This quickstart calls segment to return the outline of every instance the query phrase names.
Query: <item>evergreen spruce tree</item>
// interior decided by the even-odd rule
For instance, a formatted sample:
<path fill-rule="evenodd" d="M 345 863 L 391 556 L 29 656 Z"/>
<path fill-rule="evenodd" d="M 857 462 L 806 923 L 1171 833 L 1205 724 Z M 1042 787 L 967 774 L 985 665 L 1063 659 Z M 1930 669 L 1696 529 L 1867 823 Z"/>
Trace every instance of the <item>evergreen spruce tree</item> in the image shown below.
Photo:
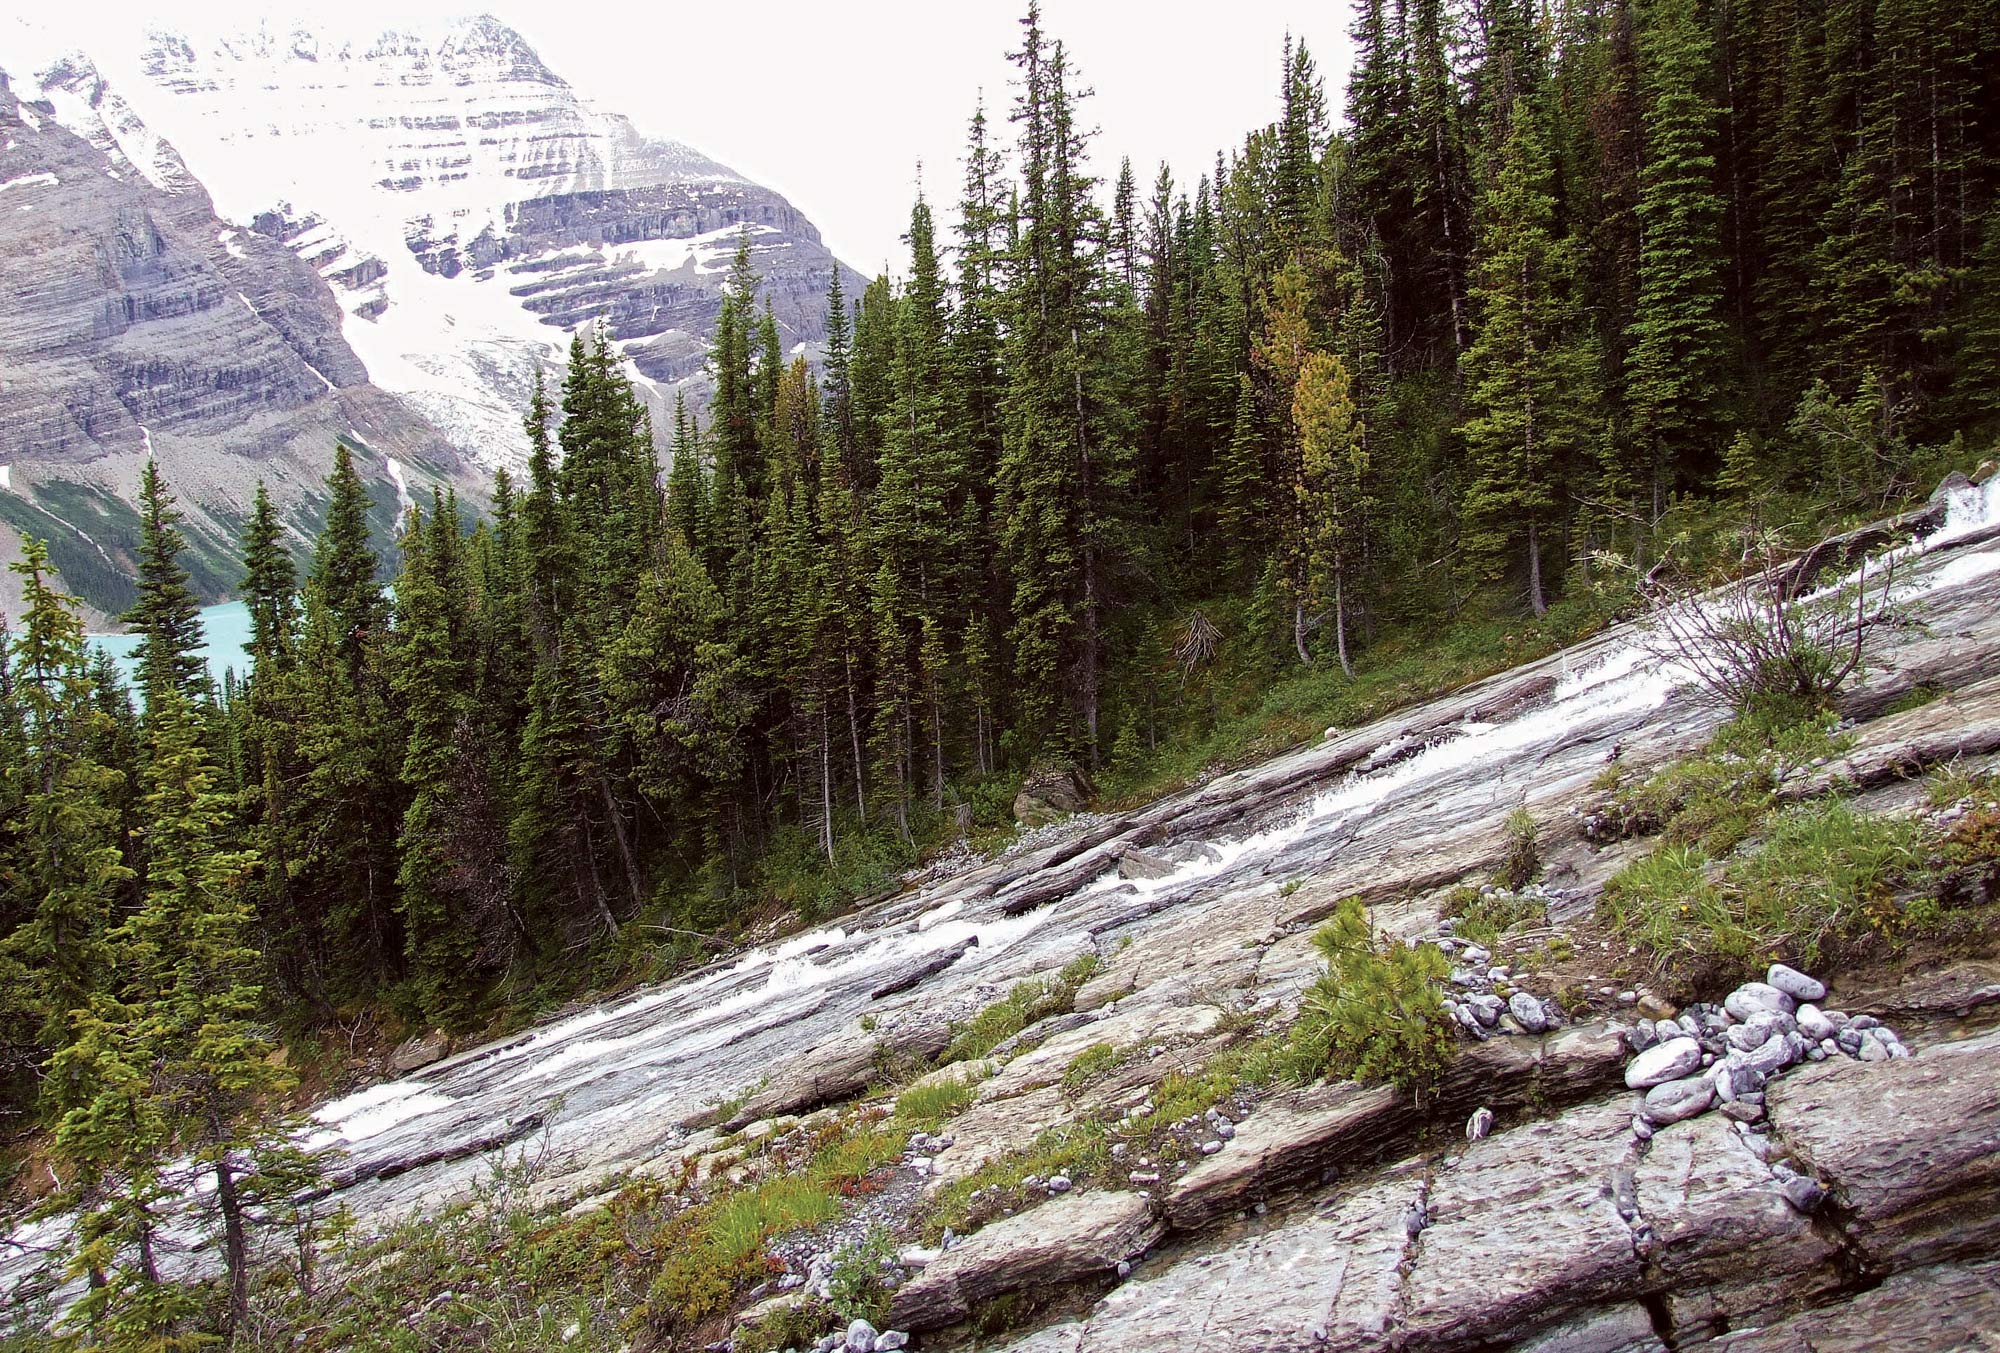
<path fill-rule="evenodd" d="M 689 548 L 699 555 L 705 548 L 710 490 L 701 462 L 699 429 L 693 416 L 687 411 L 683 398 L 677 392 L 675 404 L 674 434 L 666 504 L 668 520 Z"/>
<path fill-rule="evenodd" d="M 248 612 L 251 629 L 249 653 L 256 670 L 274 677 L 290 669 L 295 656 L 298 616 L 297 575 L 292 556 L 285 547 L 283 530 L 262 480 L 258 481 L 251 520 L 246 528 L 242 546 L 244 576 L 238 590 Z"/>
<path fill-rule="evenodd" d="M 463 627 L 467 581 L 459 562 L 459 524 L 456 513 L 437 495 L 428 527 L 419 511 L 411 509 L 403 543 L 403 566 L 396 585 L 397 637 L 392 688 L 405 717 L 409 734 L 400 776 L 409 796 L 399 835 L 398 899 L 410 970 L 427 1017 L 445 1027 L 464 1027 L 470 1015 L 477 956 L 475 901 L 464 896 L 466 844 L 460 839 L 460 791 L 476 746 L 471 740 L 472 651 Z"/>
<path fill-rule="evenodd" d="M 298 904 L 309 915 L 325 918 L 329 989 L 348 996 L 363 993 L 401 973 L 404 945 L 397 906 L 395 842 L 404 807 L 399 768 L 405 738 L 384 670 L 388 611 L 368 526 L 368 499 L 346 446 L 336 447 L 327 514 L 302 594 L 300 655 L 290 719 L 303 772 L 293 781 L 285 852 Z"/>
<path fill-rule="evenodd" d="M 199 605 L 187 571 L 179 559 L 187 544 L 177 525 L 183 520 L 153 458 L 148 458 L 141 478 L 141 535 L 138 565 L 138 600 L 121 618 L 140 638 L 135 653 L 138 686 L 148 705 L 162 692 L 171 690 L 193 699 L 206 685 L 206 668 L 197 651 L 203 641 Z"/>
<path fill-rule="evenodd" d="M 1076 126 L 1065 52 L 1042 31 L 1038 4 L 1031 2 L 1016 63 L 1023 73 L 1015 120 L 1021 125 L 1022 193 L 1010 296 L 1009 383 L 996 515 L 1011 577 L 1012 642 L 1020 731 L 1028 748 L 1077 755 L 1094 764 L 1101 756 L 1099 716 L 1113 578 L 1128 545 L 1122 507 L 1130 476 L 1131 430 L 1122 397 L 1127 374 L 1108 365 L 1101 256 L 1090 246 L 1100 227 L 1090 200 L 1091 181 L 1083 162 L 1087 140 Z"/>
<path fill-rule="evenodd" d="M 1551 170 L 1534 112 L 1519 105 L 1502 152 L 1497 184 L 1483 205 L 1473 296 L 1477 328 L 1463 362 L 1470 415 L 1463 428 L 1473 472 L 1463 507 L 1463 545 L 1479 567 L 1491 572 L 1518 548 L 1524 552 L 1528 600 L 1536 616 L 1546 612 L 1543 551 L 1555 534 L 1570 488 L 1593 455 L 1596 406 L 1593 389 L 1598 362 L 1577 293 L 1578 265 L 1571 242 L 1557 237 Z"/>
<path fill-rule="evenodd" d="M 1626 392 L 1635 461 L 1623 467 L 1628 492 L 1649 497 L 1654 520 L 1664 509 L 1666 494 L 1684 478 L 1699 478 L 1720 449 L 1712 444 L 1720 412 L 1725 331 L 1721 309 L 1723 256 L 1719 234 L 1723 204 L 1714 182 L 1717 110 L 1709 91 L 1713 44 L 1694 0 L 1649 0 L 1640 37 L 1640 76 L 1644 110 L 1644 157 L 1637 214 L 1641 225 L 1637 308 L 1630 332 Z"/>
<path fill-rule="evenodd" d="M 121 788 L 118 773 L 91 759 L 89 750 L 101 729 L 74 599 L 52 585 L 45 545 L 31 538 L 10 568 L 22 578 L 25 611 L 12 647 L 12 685 L 27 743 L 20 769 L 19 849 L 7 885 L 19 923 L 5 941 L 6 952 L 27 973 L 39 1044 L 46 1054 L 61 1053 L 81 1036 L 81 1023 L 104 988 L 110 966 L 110 904 L 132 872 L 121 858 L 116 797 Z M 58 1063 L 40 1087 L 43 1104 L 57 1116 L 83 1102 L 90 1092 Z"/>
<path fill-rule="evenodd" d="M 323 898 L 293 886 L 292 842 L 313 828 L 295 812 L 295 786 L 306 773 L 298 752 L 300 609 L 296 568 L 283 540 L 283 530 L 261 480 L 242 546 L 244 577 L 237 591 L 249 614 L 251 671 L 236 704 L 242 728 L 243 813 L 247 826 L 246 843 L 257 853 L 256 902 L 272 991 L 288 1002 L 310 1007 L 318 1018 L 330 1018 Z"/>
<path fill-rule="evenodd" d="M 262 1157 L 279 1132 L 267 1106 L 294 1083 L 290 1072 L 270 1058 L 276 1047 L 262 1018 L 261 958 L 255 947 L 251 882 L 256 856 L 231 847 L 231 807 L 202 743 L 194 711 L 184 698 L 169 690 L 152 713 L 146 778 L 149 862 L 145 902 L 116 936 L 131 974 L 123 1000 L 133 1014 L 132 1041 L 150 1052 L 153 1088 L 176 1148 L 212 1182 L 228 1284 L 228 1329 L 247 1313 L 250 1276 L 249 1205 L 259 1190 Z"/>

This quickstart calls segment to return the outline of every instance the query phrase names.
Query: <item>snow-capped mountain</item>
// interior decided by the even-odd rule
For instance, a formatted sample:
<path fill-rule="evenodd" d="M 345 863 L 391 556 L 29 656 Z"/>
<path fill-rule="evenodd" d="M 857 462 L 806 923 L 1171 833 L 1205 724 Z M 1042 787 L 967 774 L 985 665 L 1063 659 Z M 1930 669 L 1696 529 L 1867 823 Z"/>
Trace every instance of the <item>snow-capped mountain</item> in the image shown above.
<path fill-rule="evenodd" d="M 121 73 L 147 126 L 172 143 L 230 221 L 285 244 L 329 281 L 347 317 L 342 332 L 377 384 L 406 397 L 465 450 L 493 464 L 515 461 L 526 449 L 518 421 L 535 366 L 559 356 L 571 330 L 603 318 L 638 373 L 663 392 L 700 374 L 724 272 L 746 231 L 789 347 L 822 339 L 824 296 L 834 262 L 811 223 L 784 199 L 681 143 L 645 139 L 626 118 L 592 108 L 507 25 L 484 16 L 412 30 L 343 37 L 279 26 L 205 39 L 156 32 Z"/>
<path fill-rule="evenodd" d="M 374 483 L 383 527 L 413 492 L 442 481 L 477 499 L 494 465 L 518 463 L 526 448 L 520 420 L 535 369 L 556 367 L 574 330 L 604 320 L 662 419 L 677 387 L 705 394 L 704 362 L 726 270 L 746 237 L 789 349 L 817 351 L 833 259 L 810 222 L 781 197 L 684 145 L 642 137 L 627 119 L 592 108 L 511 29 L 488 17 L 365 35 L 267 25 L 247 33 L 152 33 L 134 42 L 49 18 L 0 20 L 0 558 L 26 533 L 50 538 L 67 583 L 102 611 L 116 611 L 128 590 L 137 477 L 146 457 L 158 455 L 189 512 L 198 583 L 212 597 L 233 587 L 232 543 L 260 478 L 304 537 L 311 531 L 332 441 L 345 439 Z M 0 607 L 12 602 L 11 577 L 0 573 Z"/>
<path fill-rule="evenodd" d="M 187 509 L 193 575 L 206 596 L 224 596 L 239 580 L 233 550 L 259 478 L 305 539 L 313 527 L 335 439 L 346 439 L 376 483 L 381 527 L 394 519 L 402 486 L 440 482 L 477 492 L 488 477 L 402 401 L 371 384 L 362 362 L 342 338 L 343 314 L 323 280 L 282 245 L 219 220 L 198 180 L 84 57 L 75 54 L 37 62 L 15 75 L 17 49 L 0 40 L 0 539 L 0 559 L 17 557 L 21 536 L 43 537 L 68 589 L 83 596 L 97 622 L 130 602 L 137 520 L 133 506 L 144 461 L 157 454 Z M 18 577 L 0 571 L 0 608 L 18 616 Z"/>

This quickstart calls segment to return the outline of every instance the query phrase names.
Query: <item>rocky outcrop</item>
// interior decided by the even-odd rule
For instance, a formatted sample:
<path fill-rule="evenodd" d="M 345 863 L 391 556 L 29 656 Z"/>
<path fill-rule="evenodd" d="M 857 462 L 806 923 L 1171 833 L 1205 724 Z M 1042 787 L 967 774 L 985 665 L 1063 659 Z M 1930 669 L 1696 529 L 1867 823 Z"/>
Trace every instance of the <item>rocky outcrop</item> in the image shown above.
<path fill-rule="evenodd" d="M 1281 1350 L 1593 1350 L 1894 1348 L 1952 1350 L 1996 1308 L 1993 1219 L 1999 1213 L 2000 1033 L 1936 1046 L 1899 1063 L 1827 1062 L 1773 1086 L 1768 1136 L 1715 1114 L 1663 1128 L 1647 1143 L 1634 1143 L 1628 1131 L 1632 1099 L 1615 1095 L 1495 1134 L 1460 1150 L 1445 1148 L 1307 1197 L 1282 1217 L 1252 1218 L 1247 1234 L 1158 1251 L 1081 1319 L 1058 1324 L 1005 1346 L 1017 1353 L 1127 1353 L 1173 1345 Z M 1061 1198 L 1005 1223 L 1014 1252 L 1035 1261 L 1037 1238 L 1063 1233 L 1062 1211 L 1085 1205 Z M 1797 1164 L 1832 1191 L 1827 1213 L 1801 1208 L 1784 1186 Z M 1935 1325 L 1918 1293 L 1930 1290 L 1941 1309 L 1962 1293 L 1974 1311 Z M 918 1329 L 949 1314 L 920 1301 L 908 1307 Z"/>
<path fill-rule="evenodd" d="M 442 1030 L 413 1036 L 397 1046 L 390 1055 L 388 1062 L 391 1070 L 400 1074 L 411 1072 L 443 1060 L 450 1052 L 451 1039 Z"/>
<path fill-rule="evenodd" d="M 964 1319 L 977 1304 L 1008 1292 L 1082 1280 L 1113 1272 L 1125 1261 L 1148 1250 L 1163 1229 L 1142 1193 L 1097 1191 L 1060 1206 L 1045 1207 L 993 1224 L 924 1267 L 919 1277 L 897 1290 L 890 1303 L 890 1324 L 916 1329 L 950 1325 Z"/>

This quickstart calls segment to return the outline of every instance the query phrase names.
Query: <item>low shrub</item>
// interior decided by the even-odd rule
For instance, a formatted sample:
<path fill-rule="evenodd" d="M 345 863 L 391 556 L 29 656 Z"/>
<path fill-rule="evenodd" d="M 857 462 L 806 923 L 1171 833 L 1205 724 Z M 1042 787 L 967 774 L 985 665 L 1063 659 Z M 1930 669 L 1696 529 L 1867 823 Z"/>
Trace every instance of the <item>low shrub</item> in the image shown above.
<path fill-rule="evenodd" d="M 1490 947 L 1505 933 L 1523 925 L 1545 923 L 1548 914 L 1546 901 L 1540 897 L 1497 888 L 1490 891 L 1465 885 L 1446 896 L 1445 914 L 1455 919 L 1454 935 Z"/>
<path fill-rule="evenodd" d="M 1496 885 L 1511 892 L 1522 888 L 1534 879 L 1540 870 L 1538 832 L 1534 818 L 1524 806 L 1511 813 L 1506 822 L 1507 849 L 1492 880 Z"/>
<path fill-rule="evenodd" d="M 828 1281 L 829 1303 L 844 1324 L 862 1318 L 879 1325 L 886 1317 L 890 1291 L 884 1281 L 884 1268 L 895 1257 L 895 1245 L 887 1229 L 877 1224 L 863 1238 L 844 1248 L 836 1255 Z"/>
<path fill-rule="evenodd" d="M 1932 929 L 1939 920 L 1931 893 L 1924 825 L 1911 818 L 1868 814 L 1833 796 L 1792 807 L 1770 817 L 1759 845 L 1722 864 L 1694 844 L 1669 842 L 1623 868 L 1606 886 L 1599 915 L 1651 951 L 1662 964 L 1701 978 L 1739 981 L 1779 958 L 1810 968 L 1866 948 L 1895 947 Z"/>
<path fill-rule="evenodd" d="M 970 1082 L 960 1077 L 913 1087 L 899 1094 L 893 1114 L 896 1119 L 913 1127 L 932 1130 L 945 1119 L 963 1111 L 972 1102 L 973 1088 Z"/>
<path fill-rule="evenodd" d="M 1733 720 L 1717 731 L 1703 754 L 1669 764 L 1639 782 L 1618 788 L 1600 813 L 1597 836 L 1663 835 L 1672 844 L 1699 845 L 1709 854 L 1720 858 L 1756 832 L 1778 801 L 1781 790 L 1820 764 L 1844 754 L 1853 741 L 1838 732 L 1834 715 L 1768 706 Z"/>
<path fill-rule="evenodd" d="M 780 1307 L 735 1334 L 733 1346 L 737 1353 L 777 1353 L 781 1350 L 812 1348 L 826 1330 L 841 1318 L 831 1307 L 812 1297 L 795 1303 Z"/>
<path fill-rule="evenodd" d="M 1331 920 L 1315 934 L 1313 944 L 1327 963 L 1327 970 L 1305 994 L 1292 1033 L 1294 1072 L 1367 1080 L 1385 1080 L 1421 1099 L 1433 1087 L 1450 1059 L 1455 1038 L 1441 999 L 1441 985 L 1449 974 L 1449 962 L 1433 944 L 1377 943 L 1366 910 L 1357 897 L 1342 901 Z"/>
<path fill-rule="evenodd" d="M 1751 540 L 1744 557 L 1757 565 L 1751 576 L 1718 582 L 1713 576 L 1691 575 L 1662 586 L 1643 641 L 1657 658 L 1686 673 L 1700 690 L 1739 713 L 1772 706 L 1787 710 L 1825 708 L 1849 679 L 1864 668 L 1871 632 L 1891 619 L 1888 606 L 1893 569 L 1886 561 L 1863 569 L 1852 581 L 1799 596 L 1801 560 L 1770 538 Z"/>

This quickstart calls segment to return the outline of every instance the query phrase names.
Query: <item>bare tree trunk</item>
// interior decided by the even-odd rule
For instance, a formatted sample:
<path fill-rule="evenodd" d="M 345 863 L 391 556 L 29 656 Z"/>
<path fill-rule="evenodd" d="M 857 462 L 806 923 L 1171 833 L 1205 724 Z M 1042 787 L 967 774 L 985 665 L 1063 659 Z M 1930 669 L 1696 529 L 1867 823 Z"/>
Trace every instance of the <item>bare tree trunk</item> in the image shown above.
<path fill-rule="evenodd" d="M 578 872 L 579 889 L 588 893 L 588 900 L 592 901 L 606 930 L 614 935 L 618 930 L 618 924 L 609 907 L 598 865 L 593 836 L 588 823 L 587 814 L 578 814 L 583 820 L 584 848 L 581 862 L 588 867 L 587 887 L 583 874 Z"/>
<path fill-rule="evenodd" d="M 845 658 L 846 672 L 846 700 L 855 776 L 855 790 L 860 821 L 865 825 L 867 821 L 867 807 L 865 795 L 866 768 L 862 737 L 860 732 L 852 656 Z"/>
<path fill-rule="evenodd" d="M 821 798 L 820 809 L 822 821 L 821 832 L 822 846 L 829 864 L 833 864 L 835 857 L 832 815 L 832 794 L 830 760 L 830 723 L 822 700 L 820 714 L 820 778 Z"/>
<path fill-rule="evenodd" d="M 1527 540 L 1529 575 L 1529 592 L 1531 607 L 1537 618 L 1545 615 L 1547 610 L 1542 573 L 1538 524 L 1530 520 Z"/>
<path fill-rule="evenodd" d="M 1302 598 L 1294 601 L 1293 631 L 1295 648 L 1299 661 L 1305 665 L 1310 665 L 1311 660 L 1306 641 L 1307 630 L 1304 603 Z"/>
<path fill-rule="evenodd" d="M 1336 568 L 1334 577 L 1335 585 L 1335 610 L 1337 645 L 1340 665 L 1345 676 L 1352 681 L 1354 673 L 1349 654 L 1346 636 L 1343 571 Z"/>
<path fill-rule="evenodd" d="M 242 1201 L 237 1191 L 237 1181 L 226 1152 L 215 1164 L 217 1203 L 224 1223 L 224 1246 L 229 1288 L 229 1308 L 224 1337 L 234 1331 L 247 1314 L 249 1273 Z"/>
<path fill-rule="evenodd" d="M 1087 408 L 1081 374 L 1083 367 L 1079 331 L 1072 325 L 1071 335 L 1074 358 L 1073 389 L 1081 477 L 1082 509 L 1084 516 L 1083 580 L 1084 586 L 1083 710 L 1089 746 L 1089 762 L 1093 768 L 1101 767 L 1099 724 L 1100 627 L 1098 563 L 1093 531 L 1095 503 L 1092 456 L 1089 442 Z"/>
<path fill-rule="evenodd" d="M 945 805 L 946 764 L 943 745 L 941 700 L 936 691 L 936 683 L 934 677 L 931 701 L 931 724 L 933 763 L 933 789 L 934 809 L 941 813 Z"/>
<path fill-rule="evenodd" d="M 600 773 L 597 778 L 635 910 L 642 907 L 645 901 L 643 888 L 622 815 L 612 794 L 608 778 Z M 618 929 L 616 920 L 610 920 L 610 928 L 615 934 Z M 608 908 L 605 916 L 610 919 Z"/>

